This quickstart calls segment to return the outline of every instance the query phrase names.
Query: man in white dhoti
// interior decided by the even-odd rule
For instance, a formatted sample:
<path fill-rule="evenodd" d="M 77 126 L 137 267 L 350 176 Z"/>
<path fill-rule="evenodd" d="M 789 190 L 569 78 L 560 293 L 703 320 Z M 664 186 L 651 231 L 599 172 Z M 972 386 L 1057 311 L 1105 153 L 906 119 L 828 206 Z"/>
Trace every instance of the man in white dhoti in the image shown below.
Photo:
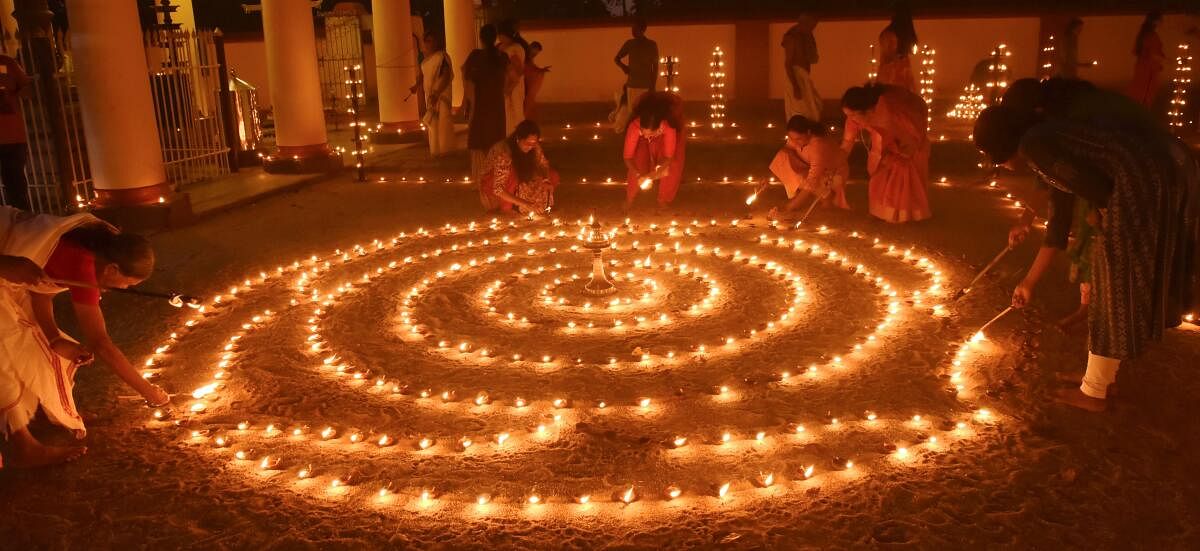
<path fill-rule="evenodd" d="M 785 73 L 788 79 L 788 85 L 784 93 L 785 107 L 785 115 L 789 120 L 792 116 L 800 115 L 810 120 L 821 121 L 822 103 L 811 77 L 811 66 L 818 62 L 819 56 L 813 32 L 818 22 L 813 16 L 804 15 L 799 18 L 798 23 L 789 29 L 785 34 L 781 45 L 784 50 Z"/>
<path fill-rule="evenodd" d="M 74 372 L 97 356 L 151 404 L 162 405 L 170 400 L 162 389 L 146 381 L 113 343 L 107 333 L 99 305 L 101 288 L 125 288 L 143 281 L 153 269 L 154 257 L 147 240 L 139 236 L 120 234 L 116 229 L 86 213 L 65 217 L 34 215 L 7 207 L 0 207 L 0 254 L 7 258 L 4 265 L 19 264 L 24 276 L 0 279 L 0 433 L 5 434 L 12 446 L 8 458 L 12 466 L 33 467 L 71 461 L 87 451 L 82 446 L 58 447 L 42 445 L 27 429 L 39 407 L 52 422 L 71 430 L 78 439 L 85 435 L 84 421 L 76 409 L 72 392 Z M 53 295 L 70 290 L 76 319 L 85 337 L 86 347 L 60 330 L 54 318 Z M 40 277 L 28 264 L 45 274 Z"/>
<path fill-rule="evenodd" d="M 453 73 L 451 62 L 445 50 L 442 38 L 433 31 L 428 31 L 421 42 L 425 57 L 420 65 L 420 78 L 419 85 L 424 91 L 426 106 L 423 122 L 426 128 L 430 151 L 432 157 L 440 157 L 454 150 L 455 138 L 452 108 L 451 108 Z"/>

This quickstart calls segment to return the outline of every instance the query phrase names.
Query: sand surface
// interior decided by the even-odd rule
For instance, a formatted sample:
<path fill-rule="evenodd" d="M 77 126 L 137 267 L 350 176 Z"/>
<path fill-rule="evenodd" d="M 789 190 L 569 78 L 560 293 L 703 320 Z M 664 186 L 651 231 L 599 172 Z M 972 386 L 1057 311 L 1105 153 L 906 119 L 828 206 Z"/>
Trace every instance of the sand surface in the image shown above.
<path fill-rule="evenodd" d="M 930 189 L 934 220 L 895 227 L 868 218 L 863 180 L 850 186 L 851 213 L 818 209 L 804 229 L 771 226 L 757 210 L 783 198 L 778 186 L 763 194 L 750 218 L 743 201 L 753 186 L 691 181 L 762 179 L 779 134 L 757 121 L 689 144 L 688 183 L 671 213 L 638 207 L 626 221 L 619 208 L 624 188 L 600 182 L 620 178 L 619 140 L 575 117 L 571 129 L 546 124 L 547 155 L 565 176 L 553 222 L 480 215 L 474 186 L 460 184 L 466 156 L 433 162 L 407 151 L 372 160 L 387 182 L 358 184 L 345 175 L 154 237 L 161 268 L 147 287 L 188 290 L 206 298 L 207 315 L 122 296 L 106 296 L 104 306 L 113 336 L 138 364 L 152 357 L 157 381 L 179 394 L 168 418 L 156 421 L 101 365 L 79 373 L 76 394 L 89 426 L 87 457 L 75 464 L 37 471 L 0 471 L 0 541 L 12 549 L 85 547 L 356 548 L 387 545 L 451 548 L 847 548 L 853 547 L 1188 548 L 1198 544 L 1200 432 L 1195 429 L 1197 329 L 1186 325 L 1121 372 L 1121 392 L 1106 414 L 1087 414 L 1052 404 L 1053 374 L 1083 369 L 1085 333 L 1062 334 L 1049 323 L 1073 309 L 1078 297 L 1059 269 L 1039 288 L 1035 307 L 1010 315 L 989 329 L 987 341 L 965 344 L 979 326 L 1001 310 L 1035 250 L 1032 242 L 1019 248 L 962 301 L 949 300 L 1001 247 L 1026 180 L 1006 177 L 989 189 L 965 142 L 936 143 Z M 619 291 L 601 299 L 582 292 L 592 267 L 581 224 L 593 211 L 613 237 L 604 257 Z M 69 436 L 41 422 L 35 433 L 60 444 Z M 202 399 L 191 398 L 220 372 L 219 386 Z"/>

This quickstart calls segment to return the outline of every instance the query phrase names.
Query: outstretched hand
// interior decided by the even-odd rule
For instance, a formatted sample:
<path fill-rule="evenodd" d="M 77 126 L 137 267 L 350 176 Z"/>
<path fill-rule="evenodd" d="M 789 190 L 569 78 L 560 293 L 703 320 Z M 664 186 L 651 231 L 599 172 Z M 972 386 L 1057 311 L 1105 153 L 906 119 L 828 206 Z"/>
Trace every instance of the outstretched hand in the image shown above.
<path fill-rule="evenodd" d="M 60 337 L 49 342 L 51 349 L 57 354 L 74 362 L 79 365 L 85 365 L 91 363 L 94 359 L 93 355 L 82 345 L 66 338 Z"/>
<path fill-rule="evenodd" d="M 143 393 L 143 397 L 145 398 L 148 405 L 152 407 L 161 407 L 170 403 L 170 396 L 165 390 L 158 386 L 151 384 L 149 388 Z"/>
<path fill-rule="evenodd" d="M 1020 309 L 1028 305 L 1032 297 L 1033 292 L 1032 287 L 1023 282 L 1014 289 L 1011 303 L 1014 308 Z"/>
<path fill-rule="evenodd" d="M 1030 232 L 1030 225 L 1019 225 L 1014 227 L 1009 231 L 1008 242 L 1010 247 L 1015 247 L 1024 241 L 1028 236 Z"/>

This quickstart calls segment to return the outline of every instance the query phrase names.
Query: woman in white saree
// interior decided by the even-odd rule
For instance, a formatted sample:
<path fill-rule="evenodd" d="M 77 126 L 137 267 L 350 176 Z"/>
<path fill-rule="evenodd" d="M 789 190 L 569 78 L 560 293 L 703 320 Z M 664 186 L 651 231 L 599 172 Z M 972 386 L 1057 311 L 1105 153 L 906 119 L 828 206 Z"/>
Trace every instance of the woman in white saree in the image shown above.
<path fill-rule="evenodd" d="M 99 303 L 102 288 L 123 288 L 138 284 L 149 276 L 154 264 L 154 254 L 145 238 L 121 232 L 87 213 L 68 216 L 34 215 L 7 207 L 0 207 L 0 255 L 25 258 L 44 271 L 45 276 L 30 284 L 29 279 L 0 280 L 0 431 L 11 441 L 10 465 L 24 467 L 34 467 L 70 461 L 85 453 L 85 447 L 54 447 L 41 444 L 27 429 L 39 407 L 49 420 L 70 430 L 77 439 L 86 435 L 83 420 L 76 408 L 72 391 L 75 371 L 96 356 L 152 405 L 164 405 L 170 400 L 166 392 L 145 380 L 109 338 Z M 53 296 L 70 290 L 75 314 L 86 344 L 81 344 L 60 330 L 54 318 Z"/>

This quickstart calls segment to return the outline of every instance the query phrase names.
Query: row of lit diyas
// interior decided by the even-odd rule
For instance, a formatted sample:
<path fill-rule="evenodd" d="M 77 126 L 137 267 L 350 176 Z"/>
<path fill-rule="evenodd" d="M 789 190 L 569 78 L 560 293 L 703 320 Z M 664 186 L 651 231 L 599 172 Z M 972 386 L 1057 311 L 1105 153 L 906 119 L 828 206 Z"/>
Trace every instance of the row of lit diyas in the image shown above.
<path fill-rule="evenodd" d="M 380 505 L 398 505 L 407 501 L 415 511 L 429 510 L 442 505 L 457 504 L 475 508 L 463 512 L 478 514 L 502 513 L 493 505 L 538 510 L 550 506 L 563 506 L 582 511 L 613 505 L 622 510 L 638 502 L 657 502 L 665 504 L 688 505 L 747 503 L 759 497 L 774 497 L 791 490 L 809 489 L 824 476 L 859 476 L 864 463 L 853 458 L 836 456 L 823 463 L 810 463 L 782 471 L 763 469 L 750 479 L 726 477 L 710 484 L 691 485 L 671 484 L 652 486 L 632 484 L 598 491 L 555 492 L 539 490 L 536 485 L 527 493 L 516 495 L 510 492 L 495 494 L 478 487 L 471 492 L 457 492 L 441 490 L 434 486 L 398 487 L 395 483 L 381 480 L 364 480 L 353 471 L 316 467 L 309 463 L 285 461 L 284 457 L 242 448 L 232 452 L 231 462 L 248 471 L 262 473 L 263 479 L 286 483 L 290 480 L 295 489 L 322 489 L 331 494 L 346 498 L 352 490 L 359 496 L 373 498 Z M 945 450 L 945 446 L 972 434 L 977 426 L 988 426 L 994 422 L 994 416 L 987 409 L 979 409 L 963 420 L 944 422 L 942 428 L 947 436 L 944 441 L 937 436 L 919 433 L 910 440 L 886 445 L 865 455 L 882 455 L 898 466 L 909 466 Z M 375 443 L 353 431 L 348 439 L 359 435 L 356 445 L 388 447 L 399 446 L 383 435 Z M 226 453 L 234 447 L 231 436 L 219 435 L 211 438 L 213 450 Z M 427 439 L 417 441 L 415 453 L 425 453 L 435 445 Z M 685 437 L 678 437 L 666 445 L 675 449 L 685 449 L 689 444 Z M 496 447 L 509 443 L 508 433 L 499 433 L 494 439 Z M 907 423 L 920 427 L 929 421 L 914 415 Z M 726 432 L 714 446 L 730 446 L 731 442 Z M 189 437 L 193 440 L 210 439 L 210 434 L 193 432 Z M 337 432 L 331 426 L 319 432 L 322 436 Z M 758 435 L 755 440 L 762 445 L 766 439 Z M 301 439 L 306 432 L 292 437 Z M 239 425 L 239 431 L 251 429 Z M 878 423 L 873 418 L 864 423 Z"/>
<path fill-rule="evenodd" d="M 933 103 L 935 91 L 935 61 L 936 51 L 928 45 L 923 45 L 920 50 L 921 58 L 921 67 L 918 76 L 918 81 L 920 88 L 920 94 L 926 103 L 927 111 L 927 132 L 932 131 L 933 111 Z"/>
<path fill-rule="evenodd" d="M 438 342 L 438 348 L 454 354 L 476 353 L 481 357 L 490 359 L 500 356 L 493 348 L 480 347 L 475 343 L 442 340 Z M 698 355 L 715 354 L 731 346 L 738 340 L 730 337 L 721 342 L 714 343 L 711 350 L 703 344 L 693 347 L 693 352 Z M 818 245 L 810 245 L 805 249 L 812 254 L 818 255 L 845 266 L 848 261 L 844 256 L 839 256 L 836 251 L 826 252 Z M 554 363 L 557 359 L 550 355 L 542 354 L 518 354 L 511 355 L 515 361 L 537 362 L 540 356 L 542 363 Z M 762 261 L 760 267 L 770 270 L 788 280 L 794 280 L 790 272 L 781 272 L 781 268 L 774 262 Z M 702 244 L 686 248 L 694 254 L 706 253 L 720 255 L 720 248 L 705 248 Z M 436 273 L 436 279 L 440 279 L 448 274 L 459 272 L 466 268 L 460 264 L 456 263 Z M 740 251 L 735 251 L 726 259 L 747 262 L 758 259 L 753 256 L 742 256 Z M 406 309 L 401 315 L 402 321 L 412 332 L 417 333 L 416 324 L 412 322 Z M 419 288 L 413 288 L 405 302 L 405 308 L 411 305 L 411 299 L 419 294 Z M 799 248 L 804 245 L 803 240 L 785 240 L 787 246 Z M 884 292 L 888 292 L 890 285 L 878 277 L 874 281 L 876 285 L 881 285 Z M 792 306 L 788 311 L 780 316 L 781 322 L 786 321 L 796 311 Z M 468 262 L 468 266 L 495 262 L 495 256 L 485 261 Z M 514 322 L 523 322 L 523 318 L 510 313 L 506 315 Z M 869 278 L 871 274 L 859 266 L 853 269 Z M 797 288 L 793 301 L 797 303 L 803 292 Z M 650 354 L 639 354 L 642 362 L 648 361 Z M 427 278 L 421 285 L 426 288 L 433 280 Z M 939 288 L 939 279 L 935 276 L 934 287 Z M 936 313 L 942 309 L 939 305 L 931 310 Z M 770 329 L 775 329 L 773 321 L 766 326 Z M 675 354 L 668 352 L 667 359 L 673 359 Z M 434 256 L 441 254 L 441 249 L 432 252 Z M 610 357 L 609 364 L 615 364 L 617 360 Z M 755 336 L 755 330 L 749 330 L 750 337 Z M 906 251 L 905 257 L 911 256 L 911 251 Z M 915 303 L 921 303 L 919 295 Z M 892 305 L 891 309 L 896 309 L 899 305 Z M 511 259 L 511 253 L 504 256 Z M 923 258 L 920 263 L 928 263 Z M 545 266 L 538 268 L 544 272 Z M 534 254 L 527 250 L 526 255 Z M 895 291 L 889 293 L 894 297 Z"/>
<path fill-rule="evenodd" d="M 495 347 L 479 346 L 475 343 L 462 341 L 455 345 L 453 341 L 441 340 L 437 345 L 439 349 L 460 357 L 464 355 L 474 354 L 481 360 L 492 360 L 503 356 L 509 357 L 515 362 L 539 362 L 544 365 L 558 365 L 561 359 L 552 354 L 515 352 L 500 354 Z M 778 319 L 766 323 L 766 331 L 775 331 L 786 325 L 795 313 L 795 309 L 804 296 L 798 278 L 774 262 L 766 261 L 758 267 L 786 280 L 793 292 L 788 308 L 779 315 Z M 655 318 L 659 321 L 653 324 L 657 330 L 672 323 L 671 319 L 685 314 L 694 315 L 709 311 L 713 305 L 712 300 L 720 293 L 715 287 L 703 300 L 671 315 L 662 312 Z M 737 350 L 737 343 L 740 339 L 731 336 L 711 345 L 697 344 L 689 348 L 692 354 L 701 357 L 712 357 Z M 409 328 L 410 334 L 421 335 L 418 339 L 430 339 L 429 335 L 422 335 L 417 325 L 410 316 L 411 301 L 429 286 L 423 282 L 419 289 L 414 288 L 404 302 L 401 317 L 402 325 Z M 615 330 L 627 327 L 635 329 L 647 321 L 634 318 L 629 324 L 619 319 L 612 321 L 611 329 Z M 635 362 L 644 365 L 656 356 L 648 351 L 643 351 L 635 355 Z M 526 316 L 507 313 L 503 317 L 512 323 L 529 324 Z M 562 328 L 569 333 L 578 330 L 583 330 L 584 326 L 569 322 Z M 606 362 L 608 366 L 625 365 L 617 357 L 609 357 Z M 489 290 L 485 290 L 483 303 L 492 312 Z M 677 359 L 675 350 L 657 356 L 668 360 Z M 750 262 L 751 257 L 743 257 L 736 253 L 727 256 L 727 260 L 742 259 Z M 687 249 L 696 255 L 705 248 L 701 245 Z M 744 331 L 752 338 L 759 335 L 756 329 Z M 683 275 L 695 274 L 694 268 L 689 272 L 683 263 Z M 583 364 L 583 358 L 574 358 L 574 364 Z M 715 258 L 719 253 L 719 248 L 712 254 Z"/>
<path fill-rule="evenodd" d="M 274 313 L 265 311 L 252 317 L 242 326 L 243 332 L 233 335 L 223 347 L 219 357 L 218 370 L 214 375 L 214 381 L 198 388 L 193 394 L 195 401 L 189 409 L 195 414 L 205 411 L 207 407 L 204 400 L 210 400 L 223 386 L 228 374 L 224 369 L 233 358 L 237 343 L 247 331 L 270 319 Z M 274 273 L 259 273 L 259 283 L 264 282 L 278 274 L 302 272 L 301 281 L 314 277 L 332 266 L 331 262 L 327 260 L 323 262 L 313 257 L 304 263 L 296 262 L 287 267 L 279 266 Z M 387 248 L 387 242 L 375 241 L 372 249 L 355 246 L 351 252 L 336 251 L 334 258 L 346 263 Z M 263 470 L 272 470 L 280 466 L 281 460 L 277 457 L 266 456 L 250 458 L 248 450 L 238 450 L 235 455 L 246 460 L 254 459 Z M 156 360 L 168 352 L 172 343 L 178 339 L 178 333 L 173 333 L 167 344 L 159 347 L 147 362 L 148 369 L 156 365 Z M 200 309 L 199 315 L 211 314 L 213 309 L 228 302 L 228 298 L 216 297 L 212 303 Z M 717 487 L 716 497 L 724 499 L 731 497 L 729 492 L 732 482 L 727 482 Z M 240 288 L 231 289 L 229 297 L 235 297 L 253 284 L 252 280 L 245 280 Z M 213 443 L 218 446 L 231 444 L 231 438 L 227 436 L 216 436 Z M 960 365 L 969 348 L 965 344 L 956 355 L 954 362 Z M 778 484 L 775 475 L 765 475 L 760 482 L 767 486 Z M 908 456 L 908 446 L 897 446 L 894 452 L 898 458 Z M 549 498 L 531 496 L 527 501 L 532 504 L 545 503 Z M 427 490 L 423 494 L 422 499 L 431 500 L 437 497 L 435 491 Z M 626 498 L 619 500 L 628 503 L 641 497 L 634 494 L 626 494 Z M 678 445 L 686 445 L 688 437 L 677 437 L 673 444 Z M 193 318 L 185 322 L 185 327 L 194 327 L 200 318 Z M 955 425 L 954 430 L 965 430 L 969 427 L 962 422 Z M 643 399 L 635 406 L 641 408 L 652 407 Z M 341 485 L 338 478 L 333 478 L 329 484 L 335 487 Z M 388 445 L 390 439 L 382 436 L 376 441 Z M 721 435 L 722 444 L 729 444 L 730 436 Z M 668 497 L 678 497 L 681 492 L 667 491 Z M 760 441 L 767 437 L 762 434 L 755 434 L 755 440 Z M 806 477 L 812 475 L 812 466 L 805 469 Z M 433 236 L 429 232 L 419 231 L 416 235 Z M 448 228 L 442 235 L 457 233 L 456 229 L 452 231 Z M 874 414 L 868 414 L 868 422 L 875 422 Z M 499 224 L 493 223 L 489 228 L 493 230 L 499 228 Z M 507 439 L 497 435 L 496 440 L 500 443 Z M 913 259 L 919 264 L 928 264 L 925 260 Z M 780 237 L 775 243 L 786 242 L 786 238 Z M 976 415 L 987 416 L 986 410 L 982 410 Z M 900 253 L 912 257 L 911 250 Z M 848 460 L 844 467 L 852 467 L 853 463 Z M 329 293 L 324 298 L 329 301 L 333 295 Z M 831 420 L 830 425 L 837 425 L 837 420 Z M 699 226 L 699 222 L 693 221 L 693 226 Z M 369 274 L 364 274 L 364 278 L 369 280 Z M 467 231 L 474 231 L 472 224 Z M 292 305 L 299 304 L 293 298 Z M 301 266 L 310 266 L 302 271 Z M 737 220 L 730 225 L 737 226 Z M 384 490 L 384 495 L 391 493 Z M 245 428 L 249 428 L 248 422 Z"/>
<path fill-rule="evenodd" d="M 1008 86 L 1009 70 L 1006 59 L 1011 56 L 1011 52 L 1005 44 L 1001 44 L 991 51 L 991 60 L 988 66 L 988 79 L 982 88 L 977 86 L 972 82 L 968 82 L 953 109 L 947 113 L 947 117 L 957 119 L 971 121 L 975 120 L 984 109 L 991 105 L 998 103 Z"/>
<path fill-rule="evenodd" d="M 724 52 L 720 46 L 716 46 L 713 51 L 709 75 L 710 81 L 709 86 L 710 90 L 709 107 L 710 126 L 715 129 L 725 128 L 725 85 L 726 74 L 725 69 Z"/>
<path fill-rule="evenodd" d="M 575 300 L 555 294 L 559 287 L 569 282 L 574 283 L 582 280 L 580 274 L 574 273 L 564 279 L 556 277 L 552 282 L 544 284 L 539 292 L 540 300 L 534 304 L 580 315 L 606 315 L 625 312 L 654 304 L 654 298 L 661 290 L 657 280 L 647 277 L 638 280 L 633 272 L 609 274 L 614 283 L 629 282 L 642 287 L 644 291 L 635 299 L 620 297 L 607 300 L 598 300 L 594 305 L 589 299 L 578 305 Z M 614 318 L 606 325 L 598 328 L 617 328 L 667 322 L 671 319 L 665 312 L 650 316 L 641 315 L 631 318 Z M 490 305 L 492 301 L 502 302 L 503 295 L 507 289 L 507 283 L 497 281 L 483 291 L 482 298 L 489 311 L 498 315 L 497 307 Z M 688 272 L 685 264 L 681 273 L 677 267 L 676 272 L 689 276 L 708 287 L 705 296 L 715 296 L 720 293 L 711 277 L 697 271 Z M 550 267 L 523 268 L 513 276 L 525 277 L 563 269 L 564 265 L 560 263 Z M 670 262 L 655 266 L 649 260 L 636 260 L 632 268 L 640 270 L 661 269 L 669 272 L 673 266 Z M 596 323 L 591 321 L 578 323 L 569 320 L 563 329 L 597 328 Z M 624 264 L 613 258 L 609 263 L 609 268 L 619 268 Z M 509 310 L 504 316 L 511 323 L 519 318 Z M 523 315 L 519 320 L 524 324 L 527 320 Z"/>
<path fill-rule="evenodd" d="M 362 384 L 364 388 L 373 389 L 385 394 L 390 391 L 392 395 L 410 396 L 414 399 L 435 399 L 439 396 L 443 404 L 464 401 L 455 390 L 444 390 L 439 393 L 430 387 L 418 391 L 406 384 L 381 378 L 375 379 L 374 387 L 366 386 L 365 379 L 371 378 L 367 373 L 348 367 L 335 356 L 326 357 L 324 364 L 340 376 L 350 375 L 347 380 L 352 383 Z M 929 293 L 940 293 L 940 273 L 927 259 L 914 257 L 910 250 L 895 254 L 911 261 L 933 275 Z M 464 341 L 457 344 L 447 341 L 440 341 L 437 348 L 457 359 L 476 350 L 474 345 Z M 585 400 L 562 397 L 546 401 L 557 409 L 569 404 L 592 403 L 595 408 L 604 409 L 613 404 L 609 401 L 600 399 Z M 893 300 L 887 308 L 889 314 L 877 328 L 877 333 L 890 323 L 893 315 L 899 311 L 900 304 Z M 486 391 L 479 391 L 473 399 L 476 406 L 493 403 L 493 395 Z M 714 387 L 713 395 L 727 402 L 732 396 L 728 385 L 722 385 L 719 389 Z M 881 291 L 892 300 L 898 295 L 882 278 L 876 277 L 875 283 L 882 286 Z M 863 349 L 863 345 L 873 343 L 876 337 L 874 333 L 854 346 L 847 354 L 852 354 Z M 799 372 L 809 379 L 817 377 L 819 368 L 814 364 Z M 834 372 L 846 367 L 840 354 L 829 361 L 829 367 L 836 368 Z M 530 402 L 519 396 L 509 407 L 520 410 L 530 406 Z M 717 343 L 709 354 L 719 351 L 723 347 L 733 346 L 732 342 L 728 340 L 723 343 Z M 483 347 L 478 352 L 489 359 L 499 355 Z M 651 360 L 648 354 L 634 350 L 635 355 L 640 355 L 642 365 Z M 911 302 L 916 306 L 921 306 L 921 293 L 916 291 Z M 781 238 L 774 242 L 781 246 L 792 246 L 794 242 Z M 553 363 L 556 359 L 548 355 L 542 355 L 542 364 Z M 935 315 L 943 313 L 941 305 L 934 305 L 931 310 Z M 318 338 L 315 324 L 311 329 L 310 340 Z M 779 374 L 780 381 L 789 381 L 790 373 Z M 639 407 L 648 408 L 651 401 L 645 397 Z M 340 295 L 349 289 L 340 285 L 336 295 Z M 524 356 L 515 356 L 513 361 L 526 361 Z M 889 253 L 895 252 L 895 246 L 888 246 Z M 536 364 L 536 356 L 526 360 Z M 870 272 L 865 272 L 865 278 L 870 279 Z M 330 306 L 330 302 L 324 302 L 321 306 Z M 806 380 L 802 378 L 790 381 Z M 615 363 L 615 358 L 608 361 Z M 310 319 L 311 324 L 316 319 Z M 760 240 L 766 239 L 761 235 Z"/>
<path fill-rule="evenodd" d="M 223 361 L 228 360 L 227 356 L 237 340 L 240 338 L 240 335 L 236 335 L 230 339 L 230 343 L 226 345 L 225 352 L 226 356 Z M 326 301 L 322 303 L 328 305 L 333 294 L 328 294 L 323 297 L 319 296 L 319 294 L 314 294 L 313 299 L 315 301 Z M 300 280 L 302 285 L 309 272 L 314 273 L 319 270 L 315 266 L 312 270 L 302 273 Z M 934 292 L 938 291 L 940 286 L 939 280 L 935 276 L 934 285 L 930 288 Z M 918 264 L 927 266 L 932 270 L 932 265 L 925 259 L 921 259 L 917 261 Z M 339 286 L 338 291 L 339 294 L 348 291 L 350 286 L 348 284 L 344 286 Z M 898 308 L 898 303 L 893 302 L 889 307 L 889 309 L 893 314 Z M 319 342 L 313 342 L 312 347 L 314 351 L 320 351 Z M 786 246 L 788 241 L 781 237 L 778 243 Z M 816 254 L 819 247 L 814 246 L 808 250 L 815 254 Z M 888 285 L 883 282 L 883 289 L 886 293 L 888 290 Z M 906 258 L 911 255 L 911 251 L 907 251 L 903 254 Z M 889 296 L 893 297 L 897 296 L 895 291 L 890 291 Z M 920 304 L 919 292 L 917 292 L 916 304 Z M 348 260 L 347 255 L 349 253 L 342 253 L 343 257 L 343 260 Z M 935 313 L 941 308 L 935 305 L 933 309 Z M 835 363 L 840 363 L 840 357 L 835 357 Z M 875 281 L 878 284 L 883 280 L 880 278 L 876 278 Z M 318 340 L 316 338 L 310 337 L 310 342 Z M 728 340 L 723 344 L 728 345 L 732 344 Z M 836 256 L 836 253 L 830 253 L 830 257 Z M 368 275 L 364 274 L 364 279 L 368 279 Z M 378 272 L 382 272 L 382 268 L 380 268 Z M 868 279 L 870 274 L 866 272 Z M 359 249 L 359 253 L 361 254 L 362 249 Z M 894 250 L 894 246 L 889 248 Z M 861 348 L 860 346 L 856 346 L 856 348 Z M 394 262 L 391 266 L 395 266 Z M 861 268 L 856 268 L 856 270 L 861 269 Z"/>
<path fill-rule="evenodd" d="M 1185 126 L 1194 125 L 1196 121 L 1185 120 L 1187 109 L 1187 96 L 1191 88 L 1192 56 L 1189 50 L 1189 45 L 1181 43 L 1178 47 L 1178 53 L 1175 60 L 1174 74 L 1172 76 L 1172 85 L 1171 98 L 1168 105 L 1167 117 L 1169 125 L 1177 130 L 1182 130 Z"/>

